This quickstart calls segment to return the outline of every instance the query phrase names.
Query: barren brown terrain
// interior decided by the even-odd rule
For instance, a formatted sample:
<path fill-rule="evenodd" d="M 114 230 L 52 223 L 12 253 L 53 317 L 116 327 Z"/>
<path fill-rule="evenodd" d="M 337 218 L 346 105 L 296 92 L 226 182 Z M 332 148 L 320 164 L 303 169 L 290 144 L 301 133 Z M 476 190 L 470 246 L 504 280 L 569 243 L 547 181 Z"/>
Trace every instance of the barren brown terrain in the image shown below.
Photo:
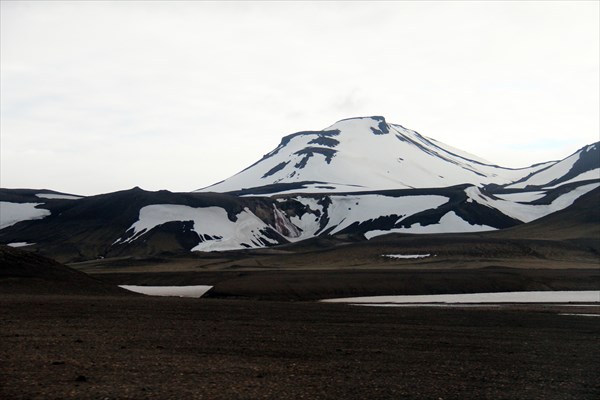
<path fill-rule="evenodd" d="M 287 399 L 311 398 L 326 399 L 595 399 L 599 397 L 600 318 L 560 315 L 553 310 L 519 309 L 377 308 L 306 302 L 284 302 L 244 300 L 156 298 L 138 296 L 114 297 L 2 295 L 0 299 L 0 360 L 1 395 L 8 399 Z"/>

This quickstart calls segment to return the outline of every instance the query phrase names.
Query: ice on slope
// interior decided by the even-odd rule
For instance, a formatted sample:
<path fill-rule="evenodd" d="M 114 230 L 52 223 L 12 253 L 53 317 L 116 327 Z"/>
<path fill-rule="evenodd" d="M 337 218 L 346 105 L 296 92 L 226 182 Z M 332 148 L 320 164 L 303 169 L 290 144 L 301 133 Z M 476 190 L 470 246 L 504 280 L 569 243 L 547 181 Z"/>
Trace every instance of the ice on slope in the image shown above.
<path fill-rule="evenodd" d="M 16 203 L 0 201 L 0 230 L 22 221 L 29 220 L 41 219 L 51 215 L 50 210 L 38 208 L 35 207 L 44 203 Z"/>
<path fill-rule="evenodd" d="M 134 241 L 155 227 L 173 221 L 193 221 L 193 231 L 197 233 L 202 240 L 192 251 L 220 251 L 250 248 L 262 247 L 266 244 L 277 244 L 277 242 L 265 236 L 262 231 L 269 229 L 266 224 L 247 209 L 237 214 L 235 222 L 229 220 L 226 210 L 220 207 L 209 207 L 195 208 L 182 205 L 160 204 L 143 207 L 140 211 L 138 220 L 128 230 L 133 229 L 133 235 L 127 239 L 119 239 L 113 244 L 126 243 Z"/>

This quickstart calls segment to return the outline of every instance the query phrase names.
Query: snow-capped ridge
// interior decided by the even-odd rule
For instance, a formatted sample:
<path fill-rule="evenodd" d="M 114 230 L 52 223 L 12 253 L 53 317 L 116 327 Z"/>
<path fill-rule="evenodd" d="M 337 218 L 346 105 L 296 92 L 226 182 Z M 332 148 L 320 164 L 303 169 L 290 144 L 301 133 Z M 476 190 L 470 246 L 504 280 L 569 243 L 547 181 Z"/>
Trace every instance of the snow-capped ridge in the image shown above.
<path fill-rule="evenodd" d="M 245 191 L 249 195 L 253 189 L 269 187 L 274 191 L 265 194 L 272 194 L 290 190 L 284 185 L 297 185 L 298 193 L 341 192 L 352 186 L 362 191 L 396 189 L 446 187 L 461 184 L 486 185 L 491 184 L 502 185 L 515 182 L 547 166 L 545 164 L 518 169 L 513 169 L 495 166 L 480 158 L 422 135 L 399 124 L 389 124 L 383 116 L 371 116 L 342 119 L 320 131 L 301 131 L 283 137 L 279 145 L 252 165 L 229 178 L 199 191 L 229 192 Z"/>
<path fill-rule="evenodd" d="M 553 163 L 539 170 L 534 172 L 511 184 L 506 186 L 508 189 L 523 189 L 528 187 L 549 188 L 553 188 L 563 184 L 588 180 L 600 180 L 600 141 L 593 144 L 584 146 L 564 159 Z"/>

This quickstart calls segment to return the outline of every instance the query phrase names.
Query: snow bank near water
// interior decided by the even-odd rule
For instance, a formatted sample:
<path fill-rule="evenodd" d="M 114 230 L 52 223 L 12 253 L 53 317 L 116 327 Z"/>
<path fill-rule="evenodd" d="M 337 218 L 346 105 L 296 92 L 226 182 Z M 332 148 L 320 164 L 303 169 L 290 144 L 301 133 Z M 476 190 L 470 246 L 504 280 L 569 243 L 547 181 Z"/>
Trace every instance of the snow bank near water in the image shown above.
<path fill-rule="evenodd" d="M 121 288 L 134 292 L 151 296 L 166 296 L 181 297 L 200 298 L 212 288 L 212 286 L 201 285 L 189 286 L 147 286 L 125 285 L 120 285 Z"/>
<path fill-rule="evenodd" d="M 379 305 L 428 304 L 440 303 L 449 304 L 471 304 L 518 303 L 568 303 L 573 302 L 600 303 L 600 291 L 530 291 L 528 292 L 508 292 L 486 293 L 455 294 L 433 295 L 411 295 L 389 296 L 380 296 L 345 298 L 341 298 L 322 300 L 324 302 L 347 303 L 360 305 L 365 304 Z"/>

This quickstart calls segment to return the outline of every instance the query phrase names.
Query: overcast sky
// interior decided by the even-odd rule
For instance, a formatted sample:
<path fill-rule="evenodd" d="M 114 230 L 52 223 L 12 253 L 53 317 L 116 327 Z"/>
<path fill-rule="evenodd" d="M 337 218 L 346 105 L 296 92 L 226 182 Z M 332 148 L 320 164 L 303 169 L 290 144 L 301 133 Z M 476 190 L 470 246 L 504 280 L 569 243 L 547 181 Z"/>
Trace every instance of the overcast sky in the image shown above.
<path fill-rule="evenodd" d="M 519 167 L 567 156 L 582 146 L 600 140 L 599 1 L 465 2 L 306 2 L 115 2 L 1 1 L 0 186 L 7 188 L 44 188 L 85 195 L 103 193 L 139 186 L 147 190 L 187 191 L 210 185 L 240 171 L 277 146 L 282 136 L 301 130 L 320 130 L 346 117 L 376 115 L 504 166 Z"/>

